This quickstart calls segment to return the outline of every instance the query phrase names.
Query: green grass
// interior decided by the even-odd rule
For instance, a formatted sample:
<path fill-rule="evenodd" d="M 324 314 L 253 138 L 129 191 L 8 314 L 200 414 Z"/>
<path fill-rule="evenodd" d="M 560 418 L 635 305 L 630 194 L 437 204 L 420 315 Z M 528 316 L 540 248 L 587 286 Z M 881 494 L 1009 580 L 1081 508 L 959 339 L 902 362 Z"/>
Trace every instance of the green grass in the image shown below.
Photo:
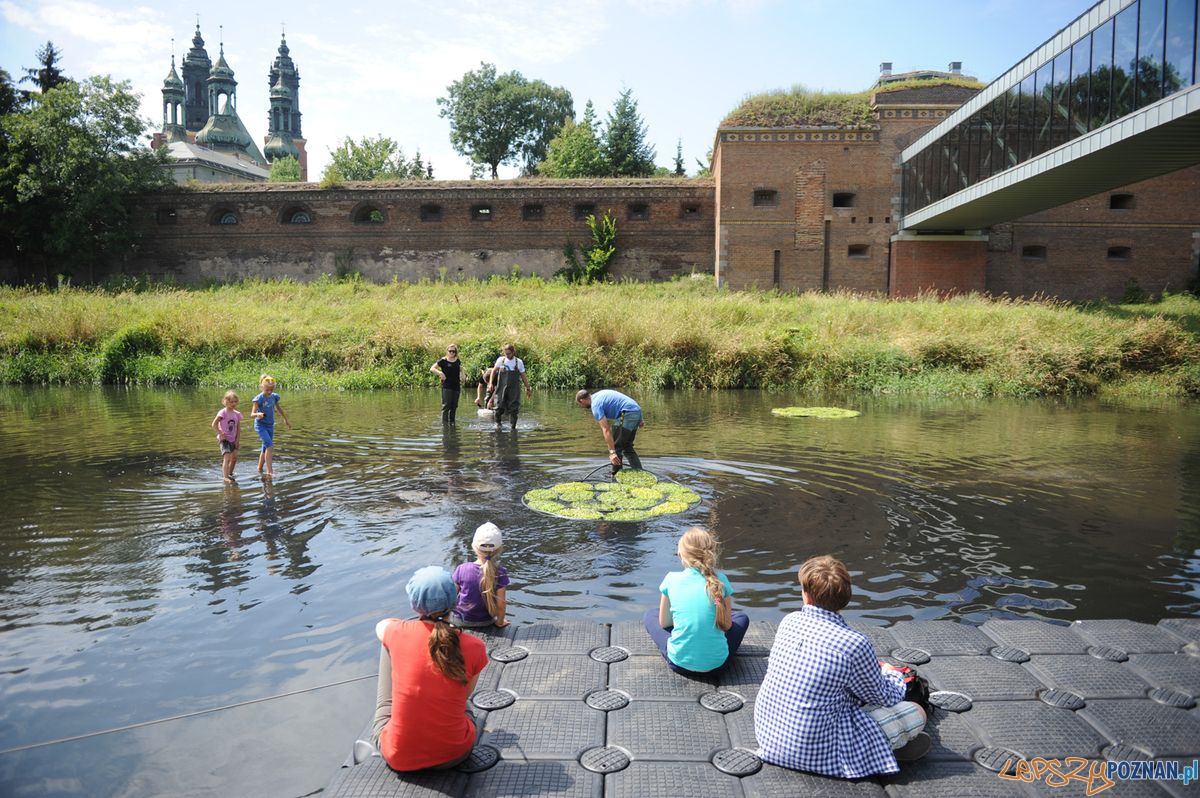
<path fill-rule="evenodd" d="M 1092 395 L 1148 397 L 1200 396 L 1200 299 L 1176 294 L 1155 303 L 1074 305 L 965 296 L 943 301 L 930 298 L 896 301 L 850 294 L 780 294 L 772 291 L 717 291 L 706 281 L 577 285 L 526 278 L 460 282 L 375 285 L 358 280 L 256 281 L 199 289 L 149 286 L 136 291 L 0 288 L 0 382 L 70 384 L 120 383 L 254 387 L 261 371 L 273 373 L 284 386 L 359 389 L 434 386 L 429 367 L 453 340 L 471 371 L 492 360 L 503 342 L 514 341 L 536 387 L 560 389 L 607 385 L 646 388 L 751 388 L 824 390 L 937 396 L 1010 397 Z"/>
<path fill-rule="evenodd" d="M 801 85 L 797 85 L 788 90 L 778 90 L 747 96 L 721 122 L 721 127 L 767 127 L 832 126 L 848 128 L 873 127 L 877 122 L 871 109 L 871 93 L 882 94 L 909 89 L 949 85 L 978 90 L 986 86 L 974 79 L 945 77 L 901 80 L 859 92 L 829 92 L 809 89 Z"/>

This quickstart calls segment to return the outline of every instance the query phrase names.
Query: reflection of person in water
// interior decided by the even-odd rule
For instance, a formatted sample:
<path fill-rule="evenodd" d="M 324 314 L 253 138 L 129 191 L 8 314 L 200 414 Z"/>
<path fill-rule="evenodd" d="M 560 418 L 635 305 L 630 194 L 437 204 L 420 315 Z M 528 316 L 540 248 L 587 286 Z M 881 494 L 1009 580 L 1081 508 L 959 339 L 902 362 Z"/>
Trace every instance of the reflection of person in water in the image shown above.
<path fill-rule="evenodd" d="M 499 427 L 504 416 L 510 417 L 511 429 L 515 430 L 520 409 L 521 399 L 520 386 L 524 384 L 526 397 L 531 397 L 531 390 L 523 360 L 516 356 L 515 346 L 507 342 L 503 347 L 503 354 L 495 361 L 491 383 L 494 390 L 495 414 L 495 423 Z"/>

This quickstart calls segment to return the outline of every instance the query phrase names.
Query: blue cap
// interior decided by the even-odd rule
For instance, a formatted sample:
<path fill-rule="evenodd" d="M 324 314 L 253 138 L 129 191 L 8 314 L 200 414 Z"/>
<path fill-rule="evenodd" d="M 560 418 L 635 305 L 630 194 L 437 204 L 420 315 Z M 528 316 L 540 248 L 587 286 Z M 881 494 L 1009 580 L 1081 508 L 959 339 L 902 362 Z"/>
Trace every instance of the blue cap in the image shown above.
<path fill-rule="evenodd" d="M 449 572 L 439 566 L 427 566 L 417 570 L 409 580 L 405 588 L 413 610 L 422 616 L 438 615 L 452 608 L 456 603 L 457 591 Z"/>

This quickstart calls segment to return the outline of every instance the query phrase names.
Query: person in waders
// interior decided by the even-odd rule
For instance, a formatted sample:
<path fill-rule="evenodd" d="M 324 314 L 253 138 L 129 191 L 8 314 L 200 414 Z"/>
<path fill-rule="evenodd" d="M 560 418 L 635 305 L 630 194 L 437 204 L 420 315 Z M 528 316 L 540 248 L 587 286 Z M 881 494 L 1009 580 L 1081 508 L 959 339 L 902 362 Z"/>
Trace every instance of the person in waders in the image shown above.
<path fill-rule="evenodd" d="M 520 383 L 524 384 L 526 397 L 531 397 L 531 390 L 523 360 L 515 356 L 515 345 L 508 343 L 502 347 L 502 356 L 497 359 L 494 365 L 491 386 L 493 390 L 496 426 L 500 426 L 504 417 L 508 415 L 512 431 L 516 429 L 521 400 Z"/>

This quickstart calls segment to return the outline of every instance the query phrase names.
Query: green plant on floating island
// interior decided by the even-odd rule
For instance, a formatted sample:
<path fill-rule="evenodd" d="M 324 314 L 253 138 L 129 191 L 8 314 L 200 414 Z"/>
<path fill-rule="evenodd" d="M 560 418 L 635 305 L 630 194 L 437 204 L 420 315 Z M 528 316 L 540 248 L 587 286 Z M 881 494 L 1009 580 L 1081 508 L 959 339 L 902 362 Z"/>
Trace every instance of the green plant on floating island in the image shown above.
<path fill-rule="evenodd" d="M 618 472 L 617 482 L 609 483 L 567 482 L 544 489 L 529 490 L 523 497 L 524 504 L 534 510 L 563 518 L 579 520 L 638 521 L 684 512 L 702 499 L 698 493 L 684 486 L 672 483 L 661 483 L 649 472 L 630 469 Z"/>
<path fill-rule="evenodd" d="M 771 409 L 771 413 L 776 416 L 787 417 L 808 417 L 829 419 L 852 418 L 862 414 L 858 411 L 833 407 L 783 407 Z"/>

